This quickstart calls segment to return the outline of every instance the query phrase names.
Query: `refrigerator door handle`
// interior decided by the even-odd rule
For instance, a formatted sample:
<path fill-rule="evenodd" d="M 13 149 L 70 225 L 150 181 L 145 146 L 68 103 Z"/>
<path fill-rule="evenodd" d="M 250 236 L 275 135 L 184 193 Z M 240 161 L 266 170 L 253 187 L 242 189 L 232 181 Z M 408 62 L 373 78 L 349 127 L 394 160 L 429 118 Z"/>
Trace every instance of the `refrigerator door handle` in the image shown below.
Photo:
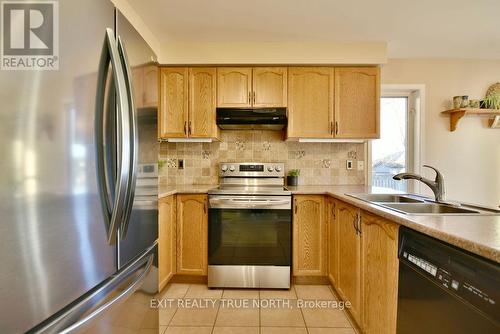
<path fill-rule="evenodd" d="M 95 135 L 97 162 L 97 178 L 100 197 L 104 213 L 108 243 L 113 245 L 116 241 L 116 236 L 119 223 L 123 218 L 126 197 L 130 171 L 130 145 L 124 145 L 124 138 L 130 138 L 129 105 L 125 75 L 112 29 L 107 28 L 103 45 L 99 66 L 96 98 L 95 129 Z M 104 110 L 106 81 L 110 63 L 112 67 L 113 79 L 117 101 L 118 116 L 117 119 L 117 164 L 116 181 L 114 184 L 114 192 L 115 196 L 113 205 L 110 202 L 108 196 L 109 189 L 106 182 L 107 178 L 105 164 L 104 124 L 105 112 Z"/>
<path fill-rule="evenodd" d="M 134 263 L 129 266 L 128 269 L 115 276 L 101 288 L 79 303 L 73 308 L 65 312 L 53 321 L 39 329 L 35 329 L 33 333 L 40 334 L 48 334 L 57 333 L 62 334 L 77 333 L 91 324 L 94 320 L 102 315 L 112 307 L 126 300 L 141 286 L 151 270 L 154 258 L 154 254 L 149 254 L 149 256 L 140 258 Z M 137 277 L 118 294 L 102 304 L 103 301 L 111 297 L 124 282 L 137 274 Z M 73 318 L 77 318 L 76 322 Z M 82 314 L 85 317 L 81 318 Z M 68 321 L 71 324 L 67 325 Z"/>
<path fill-rule="evenodd" d="M 130 169 L 125 206 L 124 217 L 123 217 L 120 229 L 120 239 L 124 240 L 126 237 L 135 195 L 135 189 L 137 174 L 136 169 L 138 156 L 138 136 L 137 123 L 135 111 L 135 106 L 133 98 L 133 94 L 132 77 L 128 60 L 125 47 L 124 47 L 122 39 L 118 35 L 117 43 L 122 65 L 126 80 L 127 93 L 129 102 L 128 116 L 130 129 L 130 137 L 124 139 L 124 144 L 126 143 L 130 148 Z"/>

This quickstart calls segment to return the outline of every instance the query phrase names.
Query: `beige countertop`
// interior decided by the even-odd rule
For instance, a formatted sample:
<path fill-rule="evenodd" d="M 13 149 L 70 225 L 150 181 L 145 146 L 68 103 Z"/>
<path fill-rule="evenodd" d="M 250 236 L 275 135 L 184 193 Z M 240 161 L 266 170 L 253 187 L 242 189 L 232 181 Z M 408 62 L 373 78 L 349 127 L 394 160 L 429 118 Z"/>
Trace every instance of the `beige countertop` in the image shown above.
<path fill-rule="evenodd" d="M 427 216 L 407 215 L 356 199 L 345 194 L 368 193 L 382 193 L 395 192 L 388 189 L 365 186 L 297 186 L 299 187 L 288 187 L 292 194 L 313 194 L 328 195 L 405 226 L 449 243 L 458 247 L 500 263 L 500 216 Z M 159 193 L 160 198 L 166 196 L 181 193 L 206 193 L 218 185 L 179 185 L 175 186 L 160 186 Z"/>
<path fill-rule="evenodd" d="M 218 185 L 161 185 L 160 183 L 159 189 L 159 193 L 158 197 L 160 198 L 176 194 L 205 194 L 211 189 L 218 187 Z"/>

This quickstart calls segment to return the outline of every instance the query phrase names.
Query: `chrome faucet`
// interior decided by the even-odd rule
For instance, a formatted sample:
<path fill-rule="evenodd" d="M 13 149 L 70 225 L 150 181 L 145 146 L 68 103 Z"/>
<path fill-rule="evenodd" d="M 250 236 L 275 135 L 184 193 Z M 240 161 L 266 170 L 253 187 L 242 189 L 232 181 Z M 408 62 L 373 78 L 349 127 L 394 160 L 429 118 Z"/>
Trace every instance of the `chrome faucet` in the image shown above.
<path fill-rule="evenodd" d="M 393 180 L 413 179 L 417 180 L 425 184 L 430 187 L 434 194 L 436 202 L 443 202 L 445 197 L 444 179 L 441 173 L 435 168 L 431 166 L 427 165 L 423 165 L 423 167 L 432 168 L 436 173 L 436 177 L 434 181 L 425 178 L 420 175 L 412 173 L 400 173 L 393 176 Z"/>

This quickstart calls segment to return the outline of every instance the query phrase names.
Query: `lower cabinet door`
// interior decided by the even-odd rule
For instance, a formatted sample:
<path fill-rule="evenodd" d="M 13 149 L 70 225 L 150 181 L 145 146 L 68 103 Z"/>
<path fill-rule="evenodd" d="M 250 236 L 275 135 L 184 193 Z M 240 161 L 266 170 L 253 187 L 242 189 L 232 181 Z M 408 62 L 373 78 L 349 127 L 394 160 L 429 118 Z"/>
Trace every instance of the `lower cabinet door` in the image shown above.
<path fill-rule="evenodd" d="M 398 274 L 398 225 L 382 218 L 362 211 L 361 218 L 361 247 L 363 296 L 363 328 L 365 333 L 379 333 L 396 334 L 397 300 Z"/>
<path fill-rule="evenodd" d="M 177 274 L 190 275 L 207 275 L 207 258 L 208 250 L 207 246 L 208 232 L 208 214 L 207 195 L 191 194 L 181 194 L 177 196 Z"/>
<path fill-rule="evenodd" d="M 338 239 L 339 241 L 338 223 L 336 219 L 336 201 L 330 197 L 326 197 L 326 211 L 328 242 L 328 266 L 327 270 L 329 279 L 331 284 L 335 286 L 338 280 L 339 266 L 339 256 Z"/>
<path fill-rule="evenodd" d="M 159 290 L 162 290 L 175 273 L 176 269 L 176 235 L 175 196 L 171 195 L 163 198 L 159 200 L 159 224 L 158 245 L 159 263 L 158 267 L 159 283 Z"/>
<path fill-rule="evenodd" d="M 295 195 L 294 200 L 293 227 L 293 276 L 326 276 L 326 226 L 324 216 L 324 197 L 320 195 Z"/>
<path fill-rule="evenodd" d="M 336 287 L 343 300 L 351 302 L 350 312 L 358 324 L 361 324 L 361 269 L 360 248 L 361 238 L 357 228 L 359 209 L 343 202 L 338 201 L 336 218 L 337 216 L 339 235 L 338 245 L 339 251 L 339 261 L 338 265 L 339 269 L 338 279 Z"/>

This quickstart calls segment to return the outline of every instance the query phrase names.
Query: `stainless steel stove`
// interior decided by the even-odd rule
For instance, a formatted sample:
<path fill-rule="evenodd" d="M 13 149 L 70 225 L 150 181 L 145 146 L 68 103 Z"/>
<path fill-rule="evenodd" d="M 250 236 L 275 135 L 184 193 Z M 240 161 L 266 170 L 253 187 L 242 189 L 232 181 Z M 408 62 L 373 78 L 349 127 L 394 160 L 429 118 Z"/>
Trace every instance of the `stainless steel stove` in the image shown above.
<path fill-rule="evenodd" d="M 208 287 L 284 288 L 290 288 L 292 209 L 291 193 L 284 186 L 284 163 L 220 163 L 220 187 L 209 191 Z"/>

